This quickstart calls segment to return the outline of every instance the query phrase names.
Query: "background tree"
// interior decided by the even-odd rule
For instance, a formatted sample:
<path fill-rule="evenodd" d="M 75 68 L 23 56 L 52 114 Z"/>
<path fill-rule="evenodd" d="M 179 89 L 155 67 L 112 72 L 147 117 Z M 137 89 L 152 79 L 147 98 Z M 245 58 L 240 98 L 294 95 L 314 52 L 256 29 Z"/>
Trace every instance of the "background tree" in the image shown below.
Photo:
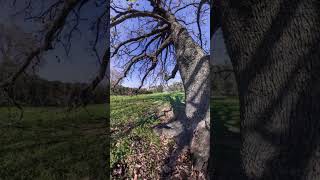
<path fill-rule="evenodd" d="M 122 83 L 122 81 L 118 81 L 122 76 L 122 74 L 117 70 L 113 68 L 110 70 L 110 82 L 111 88 L 112 88 L 117 85 L 121 85 Z"/>
<path fill-rule="evenodd" d="M 28 48 L 29 49 L 33 46 L 31 45 L 36 43 L 36 41 L 30 34 L 25 32 L 17 26 L 13 24 L 6 24 L 8 25 L 0 24 L 0 58 L 0 82 L 8 78 L 13 75 L 18 68 L 20 58 L 24 58 Z M 26 69 L 25 73 L 20 76 L 15 85 L 15 87 L 6 87 L 1 93 L 0 101 L 1 101 L 0 105 L 15 105 L 21 109 L 21 108 L 16 99 L 18 98 L 23 99 L 27 99 L 22 95 L 26 95 L 26 91 L 23 87 L 26 83 L 27 73 L 32 76 L 37 72 L 39 65 L 40 67 L 39 61 L 42 57 L 40 55 L 30 66 L 30 67 Z M 22 92 L 18 94 L 14 92 L 14 89 L 18 89 Z"/>
<path fill-rule="evenodd" d="M 18 64 L 20 63 L 20 59 L 25 57 L 28 49 L 30 49 L 33 44 L 36 44 L 36 39 L 34 39 L 30 33 L 26 33 L 20 28 L 16 25 L 12 24 L 3 25 L 5 24 L 0 24 L 0 48 L 1 78 L 0 80 L 4 80 L 12 75 L 18 68 Z M 37 60 L 32 63 L 30 67 L 26 69 L 26 73 L 34 74 L 40 65 L 39 63 L 40 55 Z"/>
<path fill-rule="evenodd" d="M 171 91 L 176 91 L 180 92 L 184 91 L 183 86 L 184 85 L 180 82 L 175 82 L 170 85 L 168 85 L 168 90 Z"/>

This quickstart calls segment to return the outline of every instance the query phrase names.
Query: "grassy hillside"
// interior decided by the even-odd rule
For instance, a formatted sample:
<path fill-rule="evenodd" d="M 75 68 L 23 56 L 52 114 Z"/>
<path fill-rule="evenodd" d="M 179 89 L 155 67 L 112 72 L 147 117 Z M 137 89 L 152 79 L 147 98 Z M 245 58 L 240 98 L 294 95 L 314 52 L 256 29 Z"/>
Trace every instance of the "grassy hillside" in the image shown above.
<path fill-rule="evenodd" d="M 110 102 L 111 114 L 110 113 L 111 121 L 111 130 L 112 134 L 111 139 L 111 168 L 117 163 L 123 160 L 128 155 L 131 153 L 131 145 L 134 143 L 135 139 L 143 139 L 143 141 L 150 143 L 154 143 L 159 149 L 159 139 L 153 132 L 151 127 L 161 122 L 157 119 L 156 115 L 158 108 L 166 104 L 170 104 L 170 98 L 177 97 L 183 97 L 183 93 L 156 93 L 154 94 L 143 95 L 133 96 L 111 96 Z"/>
<path fill-rule="evenodd" d="M 24 117 L 20 122 L 16 122 L 19 114 L 17 110 L 13 108 L 0 108 L 0 179 L 60 179 L 79 179 L 89 177 L 94 177 L 102 173 L 103 161 L 103 154 L 105 150 L 103 145 L 106 140 L 105 129 L 107 105 L 91 105 L 84 109 L 79 109 L 74 111 L 68 112 L 60 108 L 25 108 Z M 6 126 L 11 123 L 13 126 Z"/>

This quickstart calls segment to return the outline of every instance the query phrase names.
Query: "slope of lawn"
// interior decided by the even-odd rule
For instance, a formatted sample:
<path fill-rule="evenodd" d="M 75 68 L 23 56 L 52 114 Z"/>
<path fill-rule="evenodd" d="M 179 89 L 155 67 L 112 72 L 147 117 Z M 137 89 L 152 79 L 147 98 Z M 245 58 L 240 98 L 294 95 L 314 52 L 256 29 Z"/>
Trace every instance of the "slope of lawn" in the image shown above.
<path fill-rule="evenodd" d="M 131 145 L 138 139 L 142 139 L 146 142 L 151 143 L 160 148 L 159 145 L 159 137 L 152 131 L 152 126 L 159 124 L 160 122 L 156 115 L 160 107 L 170 104 L 170 100 L 174 98 L 183 98 L 183 93 L 176 92 L 174 93 L 159 93 L 143 95 L 131 96 L 111 96 L 110 103 L 110 115 L 111 119 L 110 123 L 111 129 L 111 167 L 114 167 L 114 164 L 122 162 L 126 157 L 132 153 L 131 150 L 132 150 Z"/>
<path fill-rule="evenodd" d="M 24 108 L 24 114 L 23 119 L 19 120 L 19 111 L 14 108 L 0 108 L 0 179 L 43 179 L 47 180 L 62 179 L 80 179 L 90 177 L 94 179 L 103 173 L 103 164 L 105 148 L 106 137 L 105 130 L 106 114 L 108 110 L 106 105 L 89 105 L 86 109 L 82 108 L 68 112 L 63 108 L 48 107 Z"/>

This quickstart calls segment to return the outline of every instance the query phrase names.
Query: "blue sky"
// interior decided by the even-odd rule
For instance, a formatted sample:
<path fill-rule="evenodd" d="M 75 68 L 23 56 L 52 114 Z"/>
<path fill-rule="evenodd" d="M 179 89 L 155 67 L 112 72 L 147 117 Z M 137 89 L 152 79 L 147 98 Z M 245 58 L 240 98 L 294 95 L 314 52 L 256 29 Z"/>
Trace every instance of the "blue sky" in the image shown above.
<path fill-rule="evenodd" d="M 210 12 L 205 16 L 201 18 L 207 23 L 204 25 L 202 25 L 202 29 L 203 41 L 206 41 L 207 43 L 204 47 L 205 51 L 209 53 L 210 45 L 210 16 L 209 18 Z M 124 86 L 133 87 L 137 87 L 140 85 L 141 79 L 141 75 L 138 71 L 134 71 L 124 80 L 123 84 Z M 118 31 L 123 31 L 125 32 L 120 35 L 120 38 L 124 40 L 128 38 L 125 29 L 125 27 L 130 28 L 136 28 L 139 24 L 138 20 L 136 19 L 132 19 L 127 21 L 126 21 L 117 27 Z M 187 8 L 184 10 L 179 12 L 178 14 L 184 21 L 189 22 L 195 18 L 196 17 L 196 13 L 195 8 Z M 150 10 L 152 9 L 149 3 L 145 0 L 139 0 L 136 2 L 140 5 L 134 8 L 136 9 L 145 10 Z M 117 58 L 113 58 L 111 62 L 111 68 L 118 69 L 116 70 L 120 71 L 123 69 L 116 63 L 120 61 L 121 60 Z M 179 73 L 175 78 L 169 81 L 169 84 L 174 82 L 181 81 Z M 186 27 L 196 32 L 199 32 L 195 23 L 191 26 Z M 115 1 L 118 5 L 127 6 L 127 2 L 119 0 Z M 166 68 L 171 69 L 173 68 L 173 67 L 173 63 Z M 144 87 L 146 87 L 151 83 L 146 82 Z M 153 82 L 151 77 L 148 82 Z M 145 28 L 143 29 L 147 30 L 149 29 Z M 197 39 L 194 37 L 193 35 L 194 39 Z M 140 67 L 138 64 L 138 68 Z M 160 82 L 159 80 L 158 83 Z"/>

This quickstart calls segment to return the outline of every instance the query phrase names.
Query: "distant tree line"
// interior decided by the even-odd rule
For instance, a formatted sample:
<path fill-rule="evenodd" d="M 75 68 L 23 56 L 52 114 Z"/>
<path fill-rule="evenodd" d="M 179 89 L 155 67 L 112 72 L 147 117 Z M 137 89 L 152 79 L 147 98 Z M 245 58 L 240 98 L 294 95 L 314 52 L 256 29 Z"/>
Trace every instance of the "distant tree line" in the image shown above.
<path fill-rule="evenodd" d="M 184 91 L 183 84 L 182 82 L 175 82 L 169 85 L 162 85 L 162 84 L 155 86 L 149 89 L 151 90 L 151 91 L 155 93 L 160 92 L 180 92 Z"/>
<path fill-rule="evenodd" d="M 212 65 L 211 68 L 211 95 L 214 96 L 238 96 L 238 92 L 237 87 L 235 76 L 232 70 L 232 66 L 230 65 Z M 163 92 L 184 91 L 183 84 L 182 82 L 175 82 L 169 85 L 161 85 L 163 84 L 153 86 L 146 89 L 142 88 L 139 90 L 136 88 L 125 87 L 121 85 L 117 85 L 116 87 L 112 87 L 111 90 L 111 95 L 125 95 L 146 94 Z M 111 84 L 113 84 L 112 82 L 111 80 Z M 115 76 L 114 73 L 113 76 Z"/>
<path fill-rule="evenodd" d="M 77 101 L 78 96 L 81 91 L 87 85 L 84 83 L 65 83 L 57 81 L 48 81 L 35 77 L 31 79 L 24 77 L 19 80 L 12 88 L 11 94 L 11 98 L 20 104 L 24 105 L 37 106 L 67 106 L 71 105 Z M 106 103 L 108 99 L 107 91 L 107 87 L 100 86 L 92 93 L 88 99 L 90 104 L 95 104 Z M 12 105 L 11 100 L 6 93 L 1 93 L 0 98 L 0 105 L 3 106 Z"/>
<path fill-rule="evenodd" d="M 130 95 L 145 94 L 149 94 L 153 93 L 153 92 L 143 88 L 140 89 L 136 88 L 125 87 L 121 85 L 118 85 L 114 87 L 111 87 L 110 95 Z"/>
<path fill-rule="evenodd" d="M 25 74 L 20 76 L 14 85 L 7 91 L 1 90 L 0 97 L 0 106 L 4 106 L 13 105 L 13 101 L 14 101 L 22 105 L 35 106 L 67 106 L 71 105 L 77 101 L 82 90 L 88 84 L 82 83 L 66 83 L 58 81 L 51 81 L 45 80 L 34 74 Z M 88 103 L 95 104 L 106 103 L 109 97 L 107 93 L 108 86 L 104 85 L 100 85 L 89 95 L 88 99 Z M 13 62 L 7 61 L 2 61 L 0 65 L 0 80 L 7 78 L 13 70 L 17 67 Z"/>
<path fill-rule="evenodd" d="M 114 87 L 111 87 L 111 95 L 131 95 L 146 94 L 157 93 L 166 92 L 183 91 L 183 84 L 180 82 L 176 82 L 169 85 L 164 85 L 162 84 L 149 87 L 148 89 L 144 88 L 135 88 L 125 87 L 121 85 L 118 85 Z"/>

